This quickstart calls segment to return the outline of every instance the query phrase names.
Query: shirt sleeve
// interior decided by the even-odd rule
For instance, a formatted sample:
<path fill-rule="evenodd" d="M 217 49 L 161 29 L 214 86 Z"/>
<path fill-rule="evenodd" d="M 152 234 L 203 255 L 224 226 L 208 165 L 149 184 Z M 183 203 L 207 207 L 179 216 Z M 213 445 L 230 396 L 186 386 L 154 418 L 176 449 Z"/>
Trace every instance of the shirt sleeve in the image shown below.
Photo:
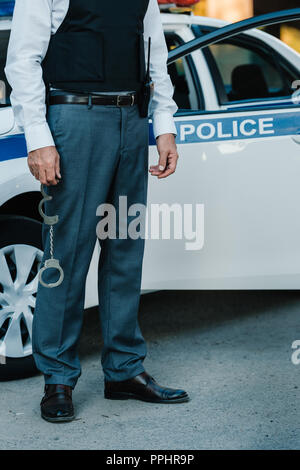
<path fill-rule="evenodd" d="M 12 88 L 11 101 L 16 123 L 25 134 L 28 152 L 44 147 L 54 145 L 53 138 L 46 120 L 45 85 L 42 76 L 42 70 L 41 63 L 47 52 L 51 34 L 52 0 L 16 0 L 12 23 L 12 27 L 5 70 L 8 81 Z"/>
<path fill-rule="evenodd" d="M 151 37 L 151 51 L 150 68 L 151 74 L 154 84 L 154 94 L 149 107 L 149 115 L 153 122 L 153 129 L 155 138 L 162 134 L 169 133 L 177 134 L 175 123 L 173 117 L 178 108 L 173 98 L 174 88 L 168 73 L 167 64 L 168 52 L 161 20 L 160 12 L 157 0 L 150 0 L 147 12 L 144 21 L 145 51 L 148 51 L 148 38 Z"/>

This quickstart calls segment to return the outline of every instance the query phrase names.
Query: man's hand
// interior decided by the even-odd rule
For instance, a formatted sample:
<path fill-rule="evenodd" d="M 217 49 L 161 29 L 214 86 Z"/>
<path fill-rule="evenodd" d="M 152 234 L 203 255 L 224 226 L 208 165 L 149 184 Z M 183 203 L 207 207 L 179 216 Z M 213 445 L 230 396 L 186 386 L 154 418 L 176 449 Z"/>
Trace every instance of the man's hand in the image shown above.
<path fill-rule="evenodd" d="M 28 165 L 30 170 L 33 175 L 38 180 L 44 185 L 48 186 L 53 185 L 57 185 L 61 178 L 60 169 L 60 157 L 55 147 L 56 146 L 49 146 L 29 152 L 28 157 Z"/>
<path fill-rule="evenodd" d="M 175 172 L 178 158 L 179 158 L 175 141 L 175 137 L 172 133 L 159 135 L 156 140 L 159 154 L 159 161 L 158 165 L 152 166 L 150 167 L 149 171 L 152 176 L 156 176 L 160 179 L 161 178 L 165 178 Z"/>

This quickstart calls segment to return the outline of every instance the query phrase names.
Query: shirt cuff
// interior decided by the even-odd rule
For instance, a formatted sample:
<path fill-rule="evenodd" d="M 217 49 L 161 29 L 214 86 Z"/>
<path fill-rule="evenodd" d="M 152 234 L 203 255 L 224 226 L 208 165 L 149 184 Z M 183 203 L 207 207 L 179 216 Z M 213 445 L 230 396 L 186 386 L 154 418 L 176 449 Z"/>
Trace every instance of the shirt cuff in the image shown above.
<path fill-rule="evenodd" d="M 25 128 L 25 136 L 27 147 L 28 153 L 37 149 L 49 146 L 55 146 L 55 144 L 49 127 L 46 121 L 45 123 Z"/>
<path fill-rule="evenodd" d="M 177 131 L 173 115 L 169 113 L 159 113 L 155 114 L 154 114 L 152 119 L 153 125 L 153 131 L 155 138 L 163 134 L 167 134 L 169 133 L 173 134 L 177 137 Z"/>

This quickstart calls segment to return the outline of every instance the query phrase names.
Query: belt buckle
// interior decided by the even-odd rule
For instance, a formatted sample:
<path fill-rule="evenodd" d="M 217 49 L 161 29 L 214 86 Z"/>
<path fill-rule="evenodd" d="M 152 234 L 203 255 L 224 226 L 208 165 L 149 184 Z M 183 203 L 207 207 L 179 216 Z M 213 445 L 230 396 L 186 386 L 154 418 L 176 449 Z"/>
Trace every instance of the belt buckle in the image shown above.
<path fill-rule="evenodd" d="M 122 95 L 117 95 L 117 106 L 120 107 L 121 105 L 121 99 Z"/>
<path fill-rule="evenodd" d="M 131 100 L 130 106 L 133 106 L 135 101 L 135 95 L 133 94 L 129 95 L 117 95 L 117 106 L 119 107 L 123 104 L 121 104 L 123 96 L 124 97 L 130 96 Z"/>

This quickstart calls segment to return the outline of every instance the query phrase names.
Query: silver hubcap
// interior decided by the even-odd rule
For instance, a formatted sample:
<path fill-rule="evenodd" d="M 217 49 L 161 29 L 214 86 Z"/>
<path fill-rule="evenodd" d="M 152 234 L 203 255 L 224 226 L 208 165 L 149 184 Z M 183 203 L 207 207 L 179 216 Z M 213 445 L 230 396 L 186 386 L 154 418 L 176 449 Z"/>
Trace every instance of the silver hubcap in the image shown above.
<path fill-rule="evenodd" d="M 36 300 L 35 296 L 38 288 L 38 272 L 43 255 L 42 251 L 37 248 L 27 245 L 20 244 L 13 245 L 0 249 L 0 355 L 15 358 L 20 358 L 32 354 L 32 329 L 33 313 Z"/>

